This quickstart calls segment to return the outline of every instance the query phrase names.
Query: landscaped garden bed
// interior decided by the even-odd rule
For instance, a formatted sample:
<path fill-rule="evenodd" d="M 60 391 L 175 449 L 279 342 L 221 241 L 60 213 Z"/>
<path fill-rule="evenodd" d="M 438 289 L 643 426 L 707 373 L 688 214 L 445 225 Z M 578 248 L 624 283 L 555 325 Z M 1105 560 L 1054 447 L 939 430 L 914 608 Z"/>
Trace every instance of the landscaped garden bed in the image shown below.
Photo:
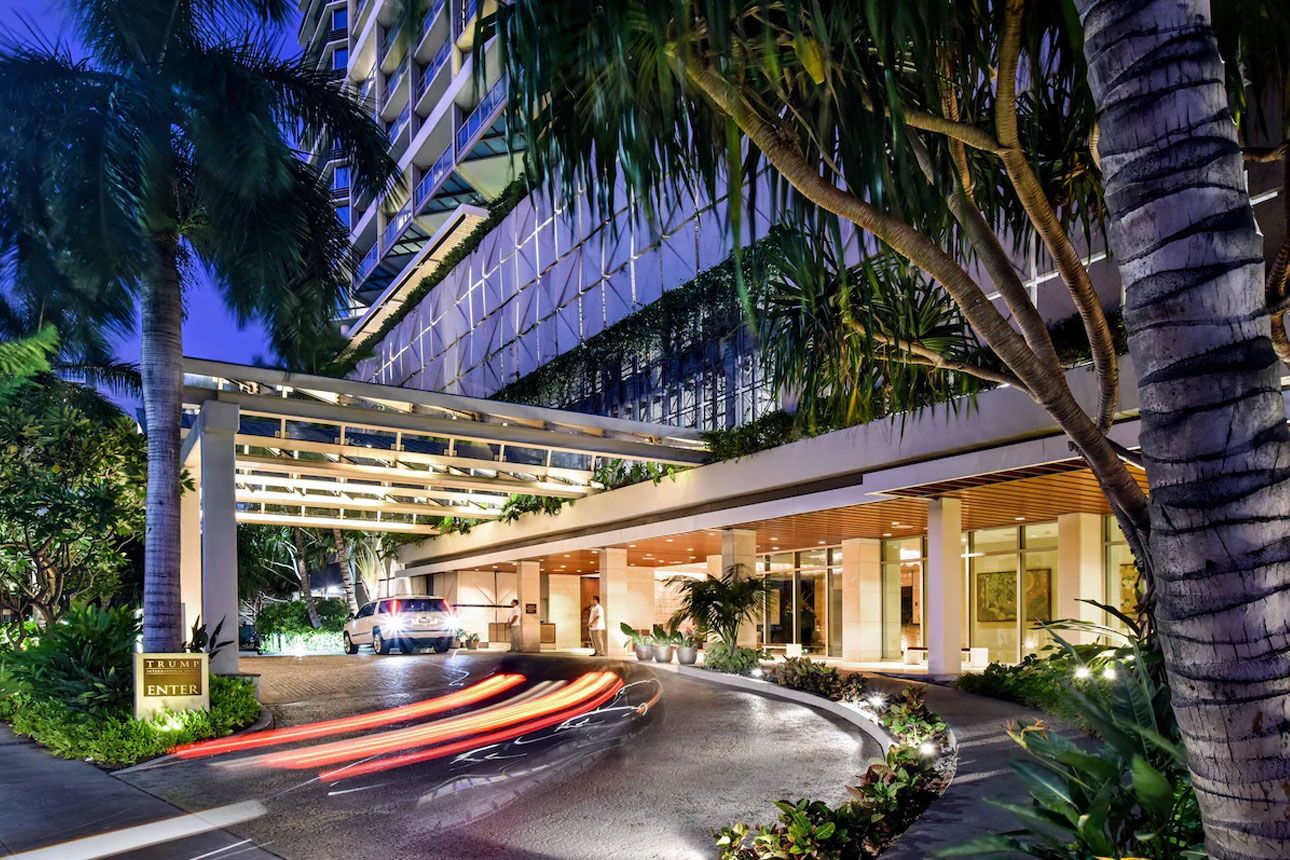
<path fill-rule="evenodd" d="M 71 608 L 61 621 L 9 648 L 0 648 L 0 719 L 60 757 L 89 761 L 107 768 L 120 768 L 161 756 L 178 744 L 228 735 L 255 722 L 262 712 L 251 682 L 244 679 L 210 676 L 210 711 L 164 712 L 149 720 L 134 720 L 132 714 L 133 645 L 137 638 L 139 623 L 133 609 Z"/>

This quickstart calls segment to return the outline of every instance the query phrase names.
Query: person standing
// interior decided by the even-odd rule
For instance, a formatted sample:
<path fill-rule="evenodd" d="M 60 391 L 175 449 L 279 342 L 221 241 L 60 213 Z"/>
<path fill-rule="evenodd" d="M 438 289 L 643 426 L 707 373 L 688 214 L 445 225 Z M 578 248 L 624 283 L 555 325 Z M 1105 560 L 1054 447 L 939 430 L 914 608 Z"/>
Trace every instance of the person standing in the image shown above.
<path fill-rule="evenodd" d="M 510 615 L 508 619 L 508 628 L 510 639 L 510 652 L 516 652 L 522 651 L 521 616 L 520 603 L 518 599 L 512 599 L 511 604 Z"/>
<path fill-rule="evenodd" d="M 593 656 L 607 656 L 606 626 L 603 608 L 600 603 L 599 595 L 592 595 L 592 602 L 588 615 L 588 626 L 593 648 Z"/>

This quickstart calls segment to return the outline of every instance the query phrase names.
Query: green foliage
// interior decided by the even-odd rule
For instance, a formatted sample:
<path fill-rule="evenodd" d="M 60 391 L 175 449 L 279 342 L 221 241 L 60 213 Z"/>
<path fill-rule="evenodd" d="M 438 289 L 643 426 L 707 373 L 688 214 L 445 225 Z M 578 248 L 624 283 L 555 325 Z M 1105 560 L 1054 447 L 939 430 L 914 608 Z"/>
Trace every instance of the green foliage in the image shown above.
<path fill-rule="evenodd" d="M 928 708 L 921 690 L 911 685 L 904 688 L 896 701 L 888 704 L 879 714 L 880 724 L 904 745 L 918 746 L 925 742 L 941 743 L 947 731 L 947 726 L 940 716 Z"/>
<path fill-rule="evenodd" d="M 349 615 L 349 610 L 344 598 L 316 598 L 314 603 L 321 625 L 316 631 L 310 623 L 306 605 L 302 599 L 270 603 L 261 608 L 255 619 L 255 627 L 262 637 L 280 634 L 308 634 L 316 632 L 337 633 L 343 631 Z"/>
<path fill-rule="evenodd" d="M 750 422 L 731 428 L 704 432 L 703 437 L 709 451 L 708 458 L 712 463 L 735 459 L 805 438 L 794 416 L 783 410 L 774 410 Z"/>
<path fill-rule="evenodd" d="M 109 419 L 92 418 L 79 406 L 67 385 L 55 381 L 31 381 L 22 386 L 21 393 L 0 404 L 0 605 L 21 616 L 36 610 L 46 620 L 56 619 L 72 600 L 111 599 L 127 564 L 126 546 L 142 534 L 145 473 L 144 441 L 132 421 L 119 414 Z"/>
<path fill-rule="evenodd" d="M 233 640 L 224 636 L 223 629 L 226 619 L 222 618 L 215 626 L 214 631 L 208 631 L 207 626 L 198 615 L 190 632 L 190 638 L 185 644 L 185 650 L 194 653 L 206 653 L 212 659 L 227 646 L 235 644 Z"/>
<path fill-rule="evenodd" d="M 833 701 L 841 700 L 843 689 L 843 679 L 836 668 L 813 661 L 805 657 L 793 657 L 776 664 L 766 671 L 766 679 L 772 682 L 788 688 L 820 696 Z"/>
<path fill-rule="evenodd" d="M 693 619 L 702 635 L 715 635 L 730 649 L 737 645 L 738 630 L 741 624 L 751 619 L 759 609 L 769 586 L 765 578 L 746 575 L 736 566 L 731 566 L 719 577 L 699 577 L 673 576 L 666 581 L 676 589 L 681 604 L 673 618 L 678 622 L 687 617 Z"/>
<path fill-rule="evenodd" d="M 566 503 L 573 501 L 557 497 L 537 496 L 522 494 L 512 494 L 502 506 L 498 520 L 507 523 L 514 522 L 522 516 L 531 513 L 541 513 L 552 516 L 558 513 Z"/>
<path fill-rule="evenodd" d="M 254 722 L 261 712 L 251 683 L 243 679 L 210 676 L 210 711 L 163 713 L 149 721 L 135 721 L 128 710 L 117 710 L 92 716 L 68 708 L 59 702 L 21 694 L 0 700 L 0 719 L 10 723 L 16 733 L 30 737 L 56 755 L 69 759 L 90 761 L 109 768 L 125 767 L 162 755 L 176 745 L 227 735 Z"/>
<path fill-rule="evenodd" d="M 1045 712 L 1085 731 L 1092 728 L 1083 722 L 1080 710 L 1075 706 L 1069 694 L 1069 682 L 1080 665 L 1088 667 L 1090 676 L 1084 683 L 1086 691 L 1102 695 L 1109 685 L 1100 675 L 1108 659 L 1091 653 L 1080 658 L 1065 649 L 1046 654 L 1029 654 L 1020 663 L 1013 665 L 991 663 L 981 674 L 963 674 L 955 683 L 958 688 L 968 692 L 1022 704 Z"/>
<path fill-rule="evenodd" d="M 627 643 L 634 647 L 648 646 L 654 644 L 653 632 L 642 632 L 632 627 L 625 622 L 620 622 L 620 630 L 626 638 Z"/>
<path fill-rule="evenodd" d="M 704 668 L 729 674 L 744 675 L 759 667 L 763 654 L 758 649 L 728 645 L 723 640 L 708 644 L 704 652 Z"/>
<path fill-rule="evenodd" d="M 57 350 L 59 341 L 57 330 L 52 325 L 46 324 L 30 336 L 0 341 L 0 404 L 9 399 L 21 388 L 23 383 L 36 375 L 50 370 L 50 356 Z"/>
<path fill-rule="evenodd" d="M 916 689 L 908 686 L 896 706 L 909 709 L 904 737 L 890 748 L 884 760 L 872 763 L 855 786 L 847 787 L 853 799 L 836 807 L 817 801 L 777 802 L 780 813 L 776 822 L 751 826 L 741 823 L 722 829 L 717 835 L 718 856 L 724 860 L 764 860 L 793 857 L 816 858 L 868 858 L 878 856 L 945 788 L 949 774 L 940 768 L 936 755 L 926 755 L 920 748 L 922 738 L 943 738 L 945 727 L 938 715 L 926 710 Z M 795 665 L 792 672 L 810 674 L 813 684 L 826 676 L 824 672 Z M 830 685 L 836 699 L 846 695 L 839 683 Z"/>
<path fill-rule="evenodd" d="M 49 625 L 31 646 L 6 653 L 2 659 L 4 692 L 20 694 L 32 702 L 49 702 L 61 709 L 97 716 L 131 708 L 134 645 L 139 635 L 140 623 L 134 610 L 128 607 L 101 609 L 91 606 L 77 606 L 66 612 L 60 622 Z"/>
<path fill-rule="evenodd" d="M 327 375 L 344 376 L 353 371 L 359 362 L 373 354 L 382 341 L 420 302 L 430 291 L 447 277 L 457 265 L 466 259 L 480 244 L 530 192 L 531 184 L 525 176 L 519 176 L 503 189 L 496 199 L 488 203 L 488 215 L 441 260 L 434 270 L 409 291 L 404 299 L 376 330 L 364 336 L 362 340 L 352 346 L 326 369 Z"/>
<path fill-rule="evenodd" d="M 1010 736 L 1030 754 L 1030 759 L 1012 763 L 1012 768 L 1032 797 L 1030 805 L 991 800 L 1017 818 L 1022 827 L 1016 831 L 984 837 L 942 852 L 937 856 L 1028 856 L 1053 860 L 1073 860 L 1093 856 L 1146 858 L 1152 860 L 1204 857 L 1201 820 L 1163 671 L 1161 654 L 1133 628 L 1128 635 L 1106 628 L 1074 622 L 1062 622 L 1053 629 L 1081 629 L 1124 644 L 1098 652 L 1097 658 L 1108 675 L 1104 687 L 1069 678 L 1065 683 L 1069 706 L 1094 733 L 1095 745 L 1077 744 L 1038 723 L 1009 731 Z M 1076 667 L 1090 668 L 1079 650 L 1060 639 Z"/>

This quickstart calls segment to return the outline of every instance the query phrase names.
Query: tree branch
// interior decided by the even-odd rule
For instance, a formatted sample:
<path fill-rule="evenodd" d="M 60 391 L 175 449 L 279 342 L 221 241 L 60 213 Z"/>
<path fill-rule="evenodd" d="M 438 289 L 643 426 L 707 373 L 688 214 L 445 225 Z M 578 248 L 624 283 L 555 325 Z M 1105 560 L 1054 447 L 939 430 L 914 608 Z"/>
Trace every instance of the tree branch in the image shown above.
<path fill-rule="evenodd" d="M 1119 400 L 1118 361 L 1110 328 L 1088 272 L 1056 215 L 1021 146 L 1017 128 L 1016 99 L 1016 78 L 1021 42 L 1021 29 L 1024 0 L 1006 0 L 995 107 L 996 134 L 1005 147 L 1000 154 L 1010 180 L 1017 195 L 1069 292 L 1083 323 L 1089 342 L 1100 394 L 1095 425 L 1104 433 L 1110 428 Z"/>
<path fill-rule="evenodd" d="M 691 53 L 679 58 L 687 80 L 721 112 L 732 120 L 774 167 L 805 199 L 867 231 L 935 279 L 955 301 L 971 326 L 1077 446 L 1107 493 L 1144 530 L 1150 528 L 1146 496 L 1110 446 L 1103 431 L 1088 418 L 1059 375 L 1054 377 L 966 271 L 942 248 L 911 225 L 878 209 L 868 202 L 825 181 L 794 145 L 793 136 L 754 111 L 731 83 L 705 65 Z"/>
<path fill-rule="evenodd" d="M 859 335 L 869 338 L 878 344 L 905 353 L 893 357 L 900 362 L 967 374 L 986 381 L 1015 387 L 1029 394 L 1029 390 L 1011 373 L 991 369 L 948 358 L 942 354 L 914 341 L 897 338 L 872 330 L 844 310 L 843 318 L 846 325 Z"/>
<path fill-rule="evenodd" d="M 1262 164 L 1273 163 L 1284 160 L 1290 151 L 1290 141 L 1284 141 L 1272 147 L 1247 147 L 1242 150 L 1245 162 Z"/>

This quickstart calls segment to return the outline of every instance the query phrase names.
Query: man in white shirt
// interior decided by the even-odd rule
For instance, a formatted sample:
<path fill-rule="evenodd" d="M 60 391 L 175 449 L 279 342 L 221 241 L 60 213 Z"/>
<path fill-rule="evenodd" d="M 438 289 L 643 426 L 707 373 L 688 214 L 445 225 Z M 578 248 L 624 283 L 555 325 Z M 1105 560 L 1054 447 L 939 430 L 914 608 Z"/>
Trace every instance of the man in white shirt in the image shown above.
<path fill-rule="evenodd" d="M 588 615 L 588 626 L 593 648 L 593 656 L 607 656 L 606 627 L 603 608 L 600 604 L 600 598 L 596 595 L 592 595 L 592 603 Z"/>
<path fill-rule="evenodd" d="M 508 619 L 508 625 L 510 640 L 510 651 L 515 652 L 522 651 L 521 619 L 521 613 L 519 599 L 512 599 L 511 604 L 510 615 Z"/>

